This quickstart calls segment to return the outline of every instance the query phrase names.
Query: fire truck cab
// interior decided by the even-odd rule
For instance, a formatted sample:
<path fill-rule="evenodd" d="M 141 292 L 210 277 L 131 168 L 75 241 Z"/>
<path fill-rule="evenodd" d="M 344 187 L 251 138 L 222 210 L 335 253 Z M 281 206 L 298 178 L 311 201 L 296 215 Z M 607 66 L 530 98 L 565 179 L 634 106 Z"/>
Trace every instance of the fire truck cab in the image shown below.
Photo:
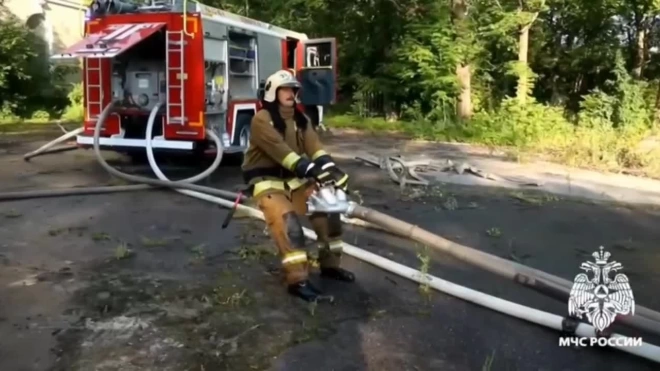
<path fill-rule="evenodd" d="M 53 60 L 82 59 L 85 114 L 83 133 L 76 138 L 79 146 L 90 148 L 93 144 L 94 128 L 101 112 L 112 102 L 117 102 L 117 108 L 105 121 L 101 131 L 100 144 L 102 148 L 120 152 L 143 151 L 146 145 L 146 125 L 153 109 L 156 119 L 151 137 L 154 151 L 178 151 L 202 153 L 242 153 L 247 149 L 251 119 L 258 109 L 266 78 L 280 69 L 290 69 L 301 82 L 300 104 L 316 126 L 322 122 L 323 107 L 334 103 L 336 98 L 336 42 L 334 38 L 310 39 L 304 34 L 288 30 L 266 23 L 237 15 L 196 2 L 180 0 L 152 1 L 142 6 L 111 0 L 95 0 L 89 10 L 84 39 L 53 56 Z M 220 137 L 224 148 L 218 149 L 208 140 L 206 130 L 211 130 Z"/>

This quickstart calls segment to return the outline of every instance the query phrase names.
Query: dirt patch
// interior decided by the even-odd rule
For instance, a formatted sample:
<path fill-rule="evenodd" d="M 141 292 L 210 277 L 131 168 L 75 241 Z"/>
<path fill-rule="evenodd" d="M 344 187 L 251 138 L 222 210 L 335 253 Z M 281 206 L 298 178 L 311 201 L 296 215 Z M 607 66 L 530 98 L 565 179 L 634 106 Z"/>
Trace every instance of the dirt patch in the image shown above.
<path fill-rule="evenodd" d="M 271 250 L 260 249 L 267 241 L 260 227 L 245 223 L 243 227 L 242 246 L 212 258 L 206 257 L 199 247 L 191 250 L 190 269 L 207 271 L 205 275 L 192 280 L 170 279 L 156 273 L 149 274 L 138 264 L 131 264 L 130 258 L 111 258 L 87 269 L 81 274 L 90 285 L 76 293 L 72 299 L 78 311 L 79 320 L 57 335 L 57 353 L 59 357 L 54 370 L 81 370 L 93 368 L 97 370 L 265 370 L 277 356 L 287 349 L 309 341 L 322 341 L 335 333 L 337 326 L 346 320 L 369 316 L 369 306 L 362 303 L 346 303 L 333 307 L 318 308 L 288 297 L 280 283 L 276 257 Z"/>

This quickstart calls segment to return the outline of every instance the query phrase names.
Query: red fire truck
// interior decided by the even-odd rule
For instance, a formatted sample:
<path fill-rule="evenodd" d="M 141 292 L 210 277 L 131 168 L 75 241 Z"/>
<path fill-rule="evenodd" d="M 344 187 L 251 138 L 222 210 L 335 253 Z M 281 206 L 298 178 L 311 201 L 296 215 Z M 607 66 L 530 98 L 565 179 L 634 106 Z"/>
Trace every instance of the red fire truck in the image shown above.
<path fill-rule="evenodd" d="M 144 149 L 146 142 L 146 121 L 157 102 L 161 106 L 151 134 L 154 151 L 165 150 L 211 153 L 218 151 L 207 137 L 206 130 L 211 130 L 221 138 L 224 153 L 242 153 L 248 144 L 251 118 L 258 108 L 266 77 L 281 69 L 291 69 L 301 82 L 300 103 L 315 124 L 322 122 L 323 106 L 333 104 L 336 98 L 336 42 L 334 38 L 310 39 L 305 35 L 198 3 L 182 0 L 152 1 L 149 5 L 139 6 L 112 0 L 95 0 L 88 11 L 85 38 L 51 58 L 55 60 L 82 58 L 85 114 L 83 133 L 77 137 L 78 146 L 92 147 L 94 127 L 101 112 L 112 102 L 118 102 L 118 108 L 108 117 L 101 130 L 101 148 L 130 153 L 131 149 Z"/>

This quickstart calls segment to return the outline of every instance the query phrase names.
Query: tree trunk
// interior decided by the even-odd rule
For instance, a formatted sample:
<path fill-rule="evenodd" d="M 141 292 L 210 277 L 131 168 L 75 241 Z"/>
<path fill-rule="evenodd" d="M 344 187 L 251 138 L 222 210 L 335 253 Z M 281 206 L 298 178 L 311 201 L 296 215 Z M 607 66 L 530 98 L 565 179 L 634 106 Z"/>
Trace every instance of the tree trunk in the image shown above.
<path fill-rule="evenodd" d="M 394 122 L 398 121 L 399 117 L 398 111 L 396 108 L 395 102 L 391 101 L 387 96 L 383 96 L 383 110 L 387 122 Z"/>
<path fill-rule="evenodd" d="M 456 114 L 460 120 L 466 120 L 472 117 L 473 109 L 471 99 L 471 69 L 469 61 L 462 60 L 457 63 L 456 68 L 456 75 L 459 86 L 459 94 L 456 103 Z M 467 29 L 466 20 L 468 5 L 466 0 L 452 0 L 452 21 L 457 32 L 458 36 L 456 42 L 466 42 L 460 39 L 463 32 L 470 32 Z"/>
<path fill-rule="evenodd" d="M 464 65 L 460 64 L 456 68 L 456 73 L 459 84 L 460 91 L 456 107 L 456 112 L 459 119 L 463 120 L 471 118 L 473 113 L 473 109 L 471 101 L 471 70 L 469 64 Z"/>
<path fill-rule="evenodd" d="M 575 94 L 580 94 L 582 91 L 584 79 L 584 76 L 581 72 L 576 78 L 573 84 L 573 88 L 572 93 Z"/>
<path fill-rule="evenodd" d="M 632 71 L 632 76 L 636 79 L 641 79 L 642 77 L 643 69 L 645 61 L 646 29 L 642 21 L 637 28 L 635 56 L 636 56 L 634 65 Z"/>
<path fill-rule="evenodd" d="M 660 81 L 658 81 L 658 85 L 656 93 L 655 106 L 655 112 L 654 119 L 656 126 L 660 121 Z"/>
<path fill-rule="evenodd" d="M 529 31 L 531 27 L 531 23 L 521 28 L 519 35 L 518 65 L 518 75 L 517 97 L 520 103 L 525 103 L 529 93 L 529 70 L 528 61 L 529 39 Z"/>

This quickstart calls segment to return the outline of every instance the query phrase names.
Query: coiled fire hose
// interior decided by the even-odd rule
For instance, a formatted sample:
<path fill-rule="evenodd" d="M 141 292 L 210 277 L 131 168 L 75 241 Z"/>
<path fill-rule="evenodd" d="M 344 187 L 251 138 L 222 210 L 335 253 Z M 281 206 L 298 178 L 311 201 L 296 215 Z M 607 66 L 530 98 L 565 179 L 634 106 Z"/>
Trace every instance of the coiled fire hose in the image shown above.
<path fill-rule="evenodd" d="M 513 262 L 449 241 L 418 227 L 356 204 L 352 203 L 349 215 L 381 226 L 398 235 L 411 239 L 449 254 L 461 260 L 557 298 L 568 299 L 570 282 L 544 272 Z M 402 265 L 344 242 L 344 253 L 383 269 L 461 299 L 525 320 L 559 330 L 563 330 L 565 318 L 508 301 L 455 284 Z M 107 164 L 100 151 L 100 129 L 104 121 L 114 109 L 116 103 L 111 103 L 103 111 L 96 125 L 94 133 L 94 152 L 99 163 L 112 174 L 119 178 L 152 186 L 171 188 L 190 196 L 208 201 L 229 208 L 234 207 L 234 202 L 219 197 L 233 199 L 237 197 L 235 193 L 188 183 L 202 179 L 202 174 L 210 174 L 218 167 L 222 156 L 222 148 L 219 137 L 209 130 L 207 135 L 215 142 L 218 149 L 215 161 L 208 169 L 198 176 L 178 181 L 169 181 L 158 167 L 154 159 L 151 136 L 154 120 L 159 107 L 155 107 L 149 118 L 147 133 L 147 155 L 152 168 L 160 180 L 123 173 Z M 649 309 L 637 306 L 638 316 L 627 316 L 616 319 L 631 326 L 660 335 L 660 325 L 655 319 L 660 318 L 660 314 Z M 617 349 L 660 363 L 660 347 L 644 342 L 641 346 L 616 346 Z M 575 336 L 596 338 L 597 334 L 593 326 L 580 322 L 575 329 Z M 250 216 L 263 220 L 263 215 L 259 210 L 239 204 L 237 208 Z M 304 233 L 308 238 L 317 239 L 316 233 L 304 227 Z M 622 339 L 627 340 L 623 335 L 613 334 L 609 338 Z M 7 194 L 0 194 L 0 200 L 13 199 Z"/>

